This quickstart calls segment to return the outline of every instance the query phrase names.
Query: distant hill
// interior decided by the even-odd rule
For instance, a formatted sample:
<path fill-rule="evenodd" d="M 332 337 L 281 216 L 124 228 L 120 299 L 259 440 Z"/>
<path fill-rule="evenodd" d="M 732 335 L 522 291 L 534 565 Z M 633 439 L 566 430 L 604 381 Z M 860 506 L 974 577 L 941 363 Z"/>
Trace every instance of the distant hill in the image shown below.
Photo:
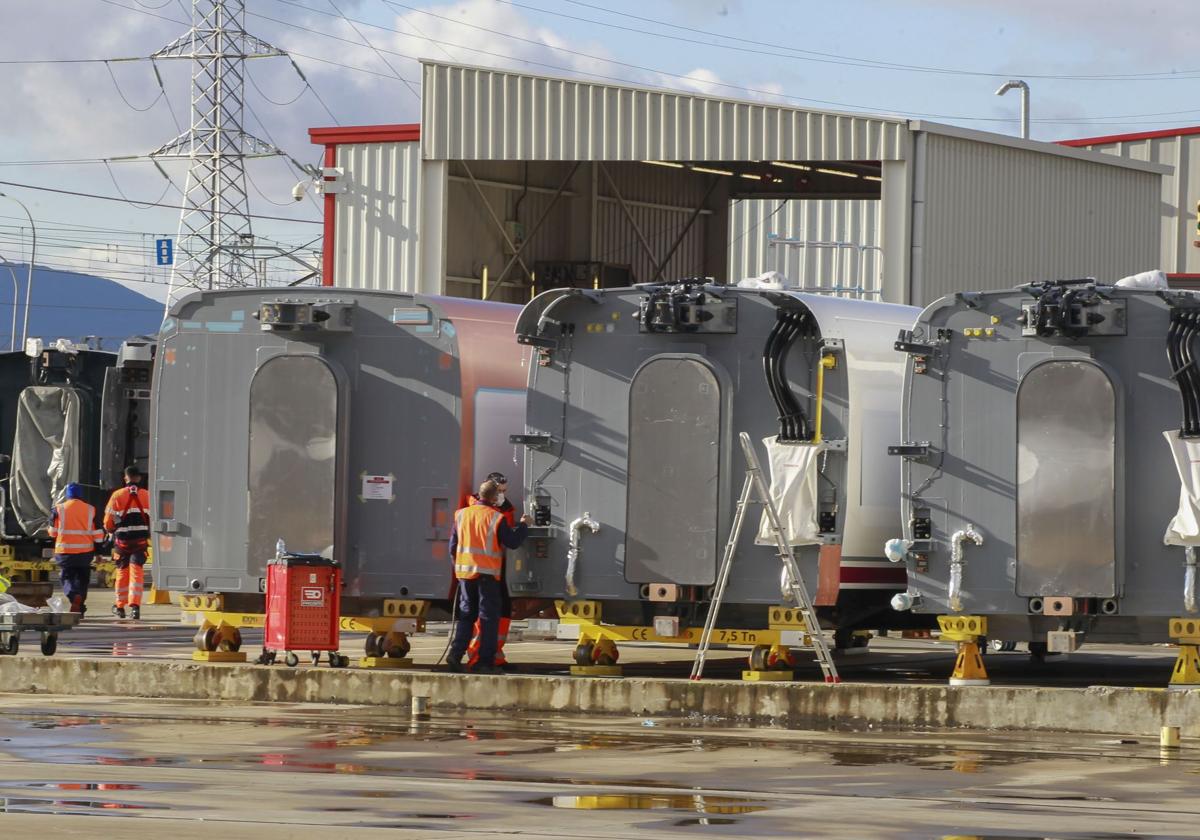
<path fill-rule="evenodd" d="M 133 336 L 157 334 L 163 315 L 163 304 L 109 279 L 97 276 L 34 266 L 33 293 L 29 319 L 28 335 L 52 341 L 62 337 L 80 342 L 87 336 L 100 336 L 102 349 L 116 350 L 123 339 Z M 0 351 L 8 349 L 13 317 L 13 292 L 12 277 L 3 263 L 0 267 Z M 19 349 L 24 314 L 27 265 L 12 264 L 18 283 L 20 296 L 16 316 L 17 345 Z"/>

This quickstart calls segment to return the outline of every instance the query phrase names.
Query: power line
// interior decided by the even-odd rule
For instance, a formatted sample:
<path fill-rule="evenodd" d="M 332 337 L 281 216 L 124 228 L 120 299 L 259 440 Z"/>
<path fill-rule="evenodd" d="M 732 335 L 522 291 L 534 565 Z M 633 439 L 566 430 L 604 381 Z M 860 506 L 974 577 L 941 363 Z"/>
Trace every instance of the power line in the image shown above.
<path fill-rule="evenodd" d="M 870 58 L 843 55 L 802 49 L 789 45 L 744 38 L 682 25 L 611 9 L 581 0 L 565 0 L 571 4 L 642 22 L 721 39 L 754 45 L 760 49 L 750 51 L 778 58 L 778 53 L 762 51 L 762 47 L 800 54 L 794 57 L 804 60 L 891 70 L 991 78 L 1022 77 L 1028 79 L 1094 81 L 1156 81 L 1195 78 L 1200 69 L 1124 74 L 1055 74 L 1014 71 L 1007 73 L 885 62 Z M 683 41 L 704 46 L 733 49 L 725 45 L 702 42 L 576 16 L 531 6 L 512 0 L 496 0 L 508 5 L 587 23 L 645 35 Z"/>
<path fill-rule="evenodd" d="M 30 189 L 34 190 L 94 199 L 133 204 L 137 206 L 154 207 L 161 207 L 178 210 L 179 205 L 156 202 L 138 202 L 124 198 L 36 185 L 0 180 L 0 185 Z M 323 221 L 254 214 L 247 214 L 251 218 L 265 220 L 289 222 L 304 224 L 323 224 Z"/>

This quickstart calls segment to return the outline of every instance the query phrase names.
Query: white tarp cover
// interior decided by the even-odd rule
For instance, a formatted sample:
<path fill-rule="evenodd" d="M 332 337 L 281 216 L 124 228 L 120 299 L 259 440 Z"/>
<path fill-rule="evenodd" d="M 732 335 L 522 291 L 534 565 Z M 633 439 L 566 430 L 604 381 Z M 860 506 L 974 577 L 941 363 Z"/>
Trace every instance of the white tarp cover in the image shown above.
<path fill-rule="evenodd" d="M 26 536 L 34 536 L 44 532 L 54 504 L 62 499 L 67 484 L 79 480 L 79 446 L 80 398 L 74 389 L 51 386 L 34 386 L 24 389 L 19 397 L 13 451 L 10 489 L 13 512 Z"/>
<path fill-rule="evenodd" d="M 1167 277 L 1163 271 L 1155 269 L 1124 277 L 1117 281 L 1115 285 L 1120 288 L 1125 288 L 1155 291 L 1168 289 L 1169 285 Z"/>
<path fill-rule="evenodd" d="M 792 546 L 820 544 L 818 516 L 818 482 L 819 456 L 824 449 L 821 444 L 781 443 L 773 436 L 762 440 L 767 451 L 770 476 L 770 494 L 780 518 L 784 533 Z M 756 539 L 759 545 L 776 545 L 770 531 L 769 520 L 764 509 Z"/>
<path fill-rule="evenodd" d="M 1166 545 L 1189 546 L 1200 545 L 1200 440 L 1180 439 L 1178 430 L 1164 432 L 1164 436 L 1171 448 L 1181 485 L 1179 508 L 1167 529 L 1164 539 Z"/>

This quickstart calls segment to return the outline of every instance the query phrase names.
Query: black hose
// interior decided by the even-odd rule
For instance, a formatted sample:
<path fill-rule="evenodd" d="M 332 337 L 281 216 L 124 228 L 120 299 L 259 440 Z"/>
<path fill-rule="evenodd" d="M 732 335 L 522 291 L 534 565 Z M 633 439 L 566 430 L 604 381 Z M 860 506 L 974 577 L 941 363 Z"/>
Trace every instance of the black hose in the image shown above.
<path fill-rule="evenodd" d="M 777 310 L 777 321 L 768 335 L 763 352 L 763 365 L 764 375 L 773 401 L 776 407 L 781 437 L 785 434 L 783 429 L 785 409 L 779 390 L 775 374 L 776 345 L 784 328 L 785 322 L 783 310 Z"/>
<path fill-rule="evenodd" d="M 1184 412 L 1184 419 L 1181 434 L 1186 437 L 1194 436 L 1196 427 L 1196 419 L 1194 415 L 1194 393 L 1195 382 L 1192 376 L 1191 363 L 1188 352 L 1189 344 L 1188 338 L 1191 331 L 1190 314 L 1182 311 L 1180 317 L 1175 339 L 1175 350 L 1177 359 L 1176 380 L 1179 386 Z"/>
<path fill-rule="evenodd" d="M 1191 436 L 1200 435 L 1200 371 L 1197 370 L 1194 349 L 1195 338 L 1200 330 L 1200 313 L 1194 310 L 1184 314 L 1184 328 L 1180 349 L 1180 354 L 1183 367 L 1183 376 L 1187 383 L 1186 396 L 1190 406 L 1190 421 L 1187 434 Z"/>
<path fill-rule="evenodd" d="M 1172 377 L 1180 393 L 1183 415 L 1180 432 L 1184 436 L 1189 435 L 1192 427 L 1191 407 L 1192 403 L 1188 393 L 1189 383 L 1185 380 L 1181 357 L 1180 342 L 1182 331 L 1182 313 L 1177 309 L 1171 309 L 1169 317 L 1169 323 L 1166 340 L 1166 348 Z"/>

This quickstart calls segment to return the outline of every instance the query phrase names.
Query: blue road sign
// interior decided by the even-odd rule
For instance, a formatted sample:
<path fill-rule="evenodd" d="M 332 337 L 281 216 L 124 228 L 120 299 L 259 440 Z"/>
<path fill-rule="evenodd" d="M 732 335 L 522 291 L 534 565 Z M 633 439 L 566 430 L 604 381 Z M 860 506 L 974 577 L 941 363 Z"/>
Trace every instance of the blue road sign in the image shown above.
<path fill-rule="evenodd" d="M 173 240 L 169 238 L 156 239 L 156 251 L 157 265 L 161 266 L 173 264 Z"/>

